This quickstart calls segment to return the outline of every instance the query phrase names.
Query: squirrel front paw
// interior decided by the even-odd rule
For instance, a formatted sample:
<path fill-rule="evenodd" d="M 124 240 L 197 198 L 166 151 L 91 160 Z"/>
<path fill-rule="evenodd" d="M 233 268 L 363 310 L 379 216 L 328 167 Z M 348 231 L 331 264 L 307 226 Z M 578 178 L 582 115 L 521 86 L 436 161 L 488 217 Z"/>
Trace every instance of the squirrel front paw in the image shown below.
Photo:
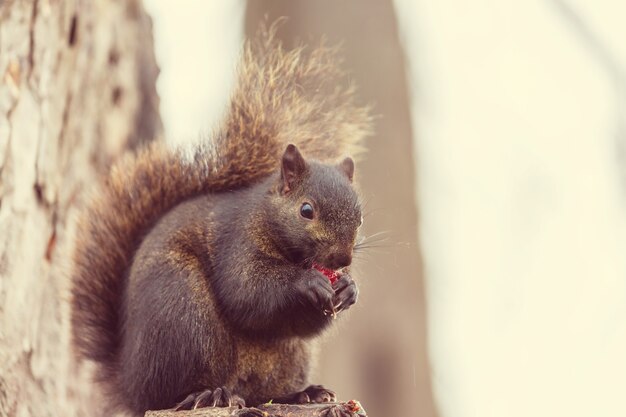
<path fill-rule="evenodd" d="M 342 273 L 337 281 L 334 283 L 333 288 L 335 293 L 333 299 L 333 306 L 336 313 L 346 310 L 351 306 L 356 303 L 359 291 L 356 284 L 348 273 Z"/>
<path fill-rule="evenodd" d="M 196 392 L 189 395 L 181 402 L 174 407 L 174 411 L 184 410 L 188 410 L 206 407 L 226 407 L 237 406 L 242 408 L 245 407 L 245 401 L 240 396 L 232 394 L 225 386 L 214 390 L 207 389 L 207 390 Z"/>
<path fill-rule="evenodd" d="M 314 307 L 326 315 L 334 314 L 335 310 L 334 309 L 333 299 L 335 295 L 335 292 L 328 279 L 321 273 L 315 270 L 309 270 L 307 274 L 298 282 L 298 288 L 302 298 L 306 300 Z"/>

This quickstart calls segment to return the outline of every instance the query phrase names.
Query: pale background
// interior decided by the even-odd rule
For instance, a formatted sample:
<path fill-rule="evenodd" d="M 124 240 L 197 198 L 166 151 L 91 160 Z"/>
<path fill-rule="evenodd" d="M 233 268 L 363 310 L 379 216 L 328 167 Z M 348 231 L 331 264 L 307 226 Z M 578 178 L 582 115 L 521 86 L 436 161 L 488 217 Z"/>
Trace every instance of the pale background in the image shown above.
<path fill-rule="evenodd" d="M 145 3 L 154 20 L 157 59 L 163 71 L 157 82 L 166 137 L 177 143 L 192 140 L 218 120 L 227 98 L 239 45 L 264 14 L 290 17 L 282 35 L 287 43 L 299 38 L 309 43 L 325 33 L 333 41 L 343 41 L 347 68 L 353 72 L 365 102 L 372 102 L 378 116 L 377 135 L 369 140 L 370 154 L 359 166 L 364 193 L 375 213 L 367 220 L 366 234 L 386 230 L 387 243 L 361 266 L 363 298 L 328 341 L 319 377 L 346 397 L 361 397 L 373 415 L 440 415 L 446 417 L 489 416 L 626 416 L 626 223 L 625 219 L 626 79 L 626 4 L 613 1 L 435 1 L 415 0 L 344 2 L 252 2 L 247 11 L 243 1 L 206 2 L 151 0 Z"/>

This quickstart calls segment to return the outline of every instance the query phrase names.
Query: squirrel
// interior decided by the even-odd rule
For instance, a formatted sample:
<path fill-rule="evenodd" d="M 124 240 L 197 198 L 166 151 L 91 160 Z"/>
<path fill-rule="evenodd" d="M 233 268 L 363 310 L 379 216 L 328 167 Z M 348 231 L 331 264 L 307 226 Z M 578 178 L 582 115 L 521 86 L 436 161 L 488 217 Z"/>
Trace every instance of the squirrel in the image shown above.
<path fill-rule="evenodd" d="M 356 303 L 358 291 L 349 269 L 362 220 L 360 200 L 354 186 L 354 162 L 349 156 L 362 151 L 361 141 L 372 129 L 368 107 L 355 104 L 354 87 L 341 82 L 345 74 L 339 69 L 336 49 L 322 45 L 307 53 L 304 47 L 286 51 L 276 38 L 274 25 L 243 46 L 237 79 L 225 117 L 208 142 L 196 145 L 192 155 L 157 142 L 122 158 L 100 185 L 78 223 L 76 250 L 73 258 L 71 316 L 73 342 L 80 357 L 97 362 L 97 376 L 115 407 L 137 416 L 151 409 L 186 409 L 210 406 L 255 406 L 266 402 L 293 403 L 336 401 L 336 393 L 319 385 L 310 385 L 309 376 L 317 336 L 332 323 L 336 314 Z M 258 409 L 248 408 L 253 416 L 263 415 Z M 331 284 L 328 271 L 339 278 Z"/>

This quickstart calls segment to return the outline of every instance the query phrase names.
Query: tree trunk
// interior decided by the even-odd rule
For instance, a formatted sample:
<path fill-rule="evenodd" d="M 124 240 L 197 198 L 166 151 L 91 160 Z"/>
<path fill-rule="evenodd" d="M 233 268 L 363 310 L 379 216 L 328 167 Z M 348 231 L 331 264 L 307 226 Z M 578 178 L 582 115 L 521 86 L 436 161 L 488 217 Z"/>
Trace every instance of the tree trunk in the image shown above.
<path fill-rule="evenodd" d="M 73 241 L 73 217 L 96 178 L 124 151 L 158 135 L 161 129 L 155 85 L 157 70 L 153 55 L 151 25 L 139 0 L 119 2 L 96 0 L 82 2 L 67 0 L 10 1 L 0 2 L 0 185 L 0 415 L 41 416 L 93 415 L 98 408 L 88 383 L 89 369 L 75 362 L 71 354 L 69 320 L 69 281 L 67 272 Z M 90 411 L 85 408 L 89 399 Z"/>

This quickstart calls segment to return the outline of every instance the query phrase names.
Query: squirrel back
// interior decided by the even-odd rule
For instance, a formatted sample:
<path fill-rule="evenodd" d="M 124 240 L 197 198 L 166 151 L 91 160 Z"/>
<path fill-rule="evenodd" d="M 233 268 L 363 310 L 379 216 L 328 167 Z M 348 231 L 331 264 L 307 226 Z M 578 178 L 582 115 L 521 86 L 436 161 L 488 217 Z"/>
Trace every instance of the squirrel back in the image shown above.
<path fill-rule="evenodd" d="M 225 119 L 214 133 L 210 143 L 198 145 L 190 159 L 183 151 L 171 149 L 159 142 L 124 157 L 113 167 L 109 176 L 98 189 L 79 222 L 74 262 L 71 317 L 74 343 L 82 356 L 100 363 L 101 367 L 100 377 L 105 380 L 113 373 L 120 344 L 122 296 L 126 277 L 134 255 L 143 238 L 163 215 L 181 202 L 203 194 L 243 188 L 259 182 L 274 172 L 286 145 L 292 142 L 307 155 L 320 161 L 334 161 L 347 154 L 359 154 L 361 139 L 370 132 L 370 120 L 368 108 L 356 105 L 352 86 L 339 86 L 344 74 L 337 66 L 336 50 L 323 45 L 307 53 L 303 48 L 286 51 L 276 39 L 274 26 L 263 30 L 257 40 L 245 44 L 238 70 L 238 80 L 232 95 Z"/>

